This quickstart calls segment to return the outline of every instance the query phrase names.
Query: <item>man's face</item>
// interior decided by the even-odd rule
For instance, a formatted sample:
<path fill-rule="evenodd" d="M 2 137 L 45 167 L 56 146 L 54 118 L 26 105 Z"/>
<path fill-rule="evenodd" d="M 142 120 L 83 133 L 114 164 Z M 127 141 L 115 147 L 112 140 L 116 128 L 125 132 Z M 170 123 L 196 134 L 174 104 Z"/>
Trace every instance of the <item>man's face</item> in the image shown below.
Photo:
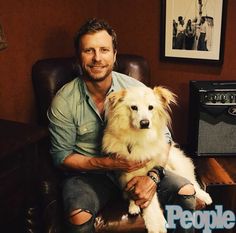
<path fill-rule="evenodd" d="M 116 53 L 113 48 L 112 37 L 104 30 L 91 34 L 87 34 L 82 37 L 80 43 L 80 58 L 81 66 L 86 77 L 93 81 L 99 82 L 104 80 L 108 77 L 110 77 L 116 57 Z"/>

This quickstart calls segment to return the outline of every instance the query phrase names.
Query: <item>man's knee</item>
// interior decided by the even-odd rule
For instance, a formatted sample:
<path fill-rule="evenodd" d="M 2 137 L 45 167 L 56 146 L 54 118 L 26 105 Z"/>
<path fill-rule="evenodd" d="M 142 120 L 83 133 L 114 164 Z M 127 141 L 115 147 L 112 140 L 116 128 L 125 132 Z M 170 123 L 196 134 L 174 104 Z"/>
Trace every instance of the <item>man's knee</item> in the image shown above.
<path fill-rule="evenodd" d="M 72 211 L 70 215 L 70 223 L 74 225 L 81 225 L 87 222 L 92 219 L 92 215 L 88 210 L 84 210 L 78 209 L 73 211 Z"/>
<path fill-rule="evenodd" d="M 185 185 L 179 189 L 178 194 L 181 195 L 187 196 L 190 195 L 188 196 L 195 195 L 195 190 L 193 185 L 191 184 L 187 184 Z"/>
<path fill-rule="evenodd" d="M 192 184 L 187 184 L 179 189 L 178 194 L 178 195 L 177 199 L 179 204 L 183 209 L 190 210 L 194 210 L 196 206 L 195 190 Z"/>

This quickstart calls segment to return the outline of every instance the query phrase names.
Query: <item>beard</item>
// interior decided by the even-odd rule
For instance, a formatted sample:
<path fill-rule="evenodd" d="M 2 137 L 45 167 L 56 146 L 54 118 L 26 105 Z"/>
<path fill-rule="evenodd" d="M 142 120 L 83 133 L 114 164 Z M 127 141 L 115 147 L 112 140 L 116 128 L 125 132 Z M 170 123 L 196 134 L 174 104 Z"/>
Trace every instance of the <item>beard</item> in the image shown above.
<path fill-rule="evenodd" d="M 91 63 L 93 64 L 86 65 L 86 66 L 82 68 L 83 74 L 86 79 L 90 81 L 97 82 L 101 82 L 108 78 L 110 76 L 112 71 L 113 71 L 114 64 L 110 65 L 106 65 L 99 63 Z"/>

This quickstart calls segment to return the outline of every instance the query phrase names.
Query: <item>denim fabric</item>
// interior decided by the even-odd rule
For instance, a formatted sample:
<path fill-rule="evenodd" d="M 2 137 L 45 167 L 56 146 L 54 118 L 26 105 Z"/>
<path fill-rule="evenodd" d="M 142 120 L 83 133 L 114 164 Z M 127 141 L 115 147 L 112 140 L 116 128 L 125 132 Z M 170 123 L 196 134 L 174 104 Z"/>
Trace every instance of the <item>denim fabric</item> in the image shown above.
<path fill-rule="evenodd" d="M 64 204 L 64 211 L 66 216 L 69 216 L 72 211 L 79 209 L 83 209 L 89 211 L 94 217 L 100 209 L 111 199 L 114 198 L 121 193 L 120 189 L 111 180 L 106 174 L 97 174 L 83 173 L 76 176 L 70 177 L 65 179 L 63 184 L 62 191 L 63 198 Z"/>
<path fill-rule="evenodd" d="M 158 197 L 160 202 L 163 206 L 167 204 L 172 204 L 173 200 L 175 199 L 181 187 L 182 187 L 188 184 L 191 184 L 191 182 L 185 178 L 177 175 L 175 173 L 165 170 L 165 175 L 161 182 L 159 184 Z"/>
<path fill-rule="evenodd" d="M 98 212 L 110 199 L 115 198 L 121 194 L 121 190 L 116 186 L 106 174 L 95 174 L 85 173 L 76 176 L 72 176 L 65 179 L 63 183 L 63 192 L 64 210 L 66 214 L 66 222 L 67 220 L 66 229 L 66 233 L 91 233 L 94 231 L 93 226 L 95 217 Z M 193 195 L 188 196 L 184 195 L 179 195 L 178 192 L 183 185 L 191 184 L 188 180 L 182 177 L 178 176 L 171 172 L 166 171 L 166 175 L 161 182 L 158 192 L 158 197 L 160 202 L 163 208 L 167 204 L 180 205 L 183 209 L 188 210 L 194 210 L 195 204 L 195 196 Z M 72 211 L 78 209 L 82 209 L 88 211 L 92 214 L 92 219 L 86 223 L 79 226 L 73 225 L 69 223 L 69 216 Z M 181 229 L 177 222 L 178 229 L 170 231 L 168 232 L 177 233 L 192 233 L 194 229 Z"/>
<path fill-rule="evenodd" d="M 165 205 L 176 205 L 181 206 L 183 210 L 185 210 L 194 211 L 196 204 L 196 202 L 195 195 L 182 195 L 178 194 L 179 190 L 184 186 L 192 183 L 185 178 L 177 175 L 169 171 L 166 171 L 165 177 L 163 179 L 160 183 L 160 184 L 158 192 L 158 197 L 162 207 L 164 209 Z M 169 228 L 168 233 L 194 233 L 194 228 L 192 227 L 188 229 L 184 229 L 180 226 L 179 222 L 176 222 L 176 229 L 170 229 Z"/>
<path fill-rule="evenodd" d="M 77 226 L 72 224 L 67 221 L 65 225 L 65 233 L 94 233 L 95 231 L 93 221 L 94 223 L 94 217 L 92 217 L 89 221 L 83 224 Z"/>
<path fill-rule="evenodd" d="M 194 195 L 176 195 L 169 204 L 181 206 L 183 210 L 187 210 L 193 212 L 195 209 L 196 203 L 196 199 Z M 173 230 L 171 229 L 168 230 L 168 233 L 194 233 L 195 231 L 193 226 L 192 226 L 188 229 L 184 229 L 180 226 L 180 222 L 178 220 L 176 223 L 176 229 Z"/>
<path fill-rule="evenodd" d="M 76 226 L 78 225 L 74 225 L 67 221 L 65 225 L 65 233 L 94 233 L 95 231 L 93 221 L 94 223 L 94 217 L 92 217 L 89 221 L 83 224 Z"/>

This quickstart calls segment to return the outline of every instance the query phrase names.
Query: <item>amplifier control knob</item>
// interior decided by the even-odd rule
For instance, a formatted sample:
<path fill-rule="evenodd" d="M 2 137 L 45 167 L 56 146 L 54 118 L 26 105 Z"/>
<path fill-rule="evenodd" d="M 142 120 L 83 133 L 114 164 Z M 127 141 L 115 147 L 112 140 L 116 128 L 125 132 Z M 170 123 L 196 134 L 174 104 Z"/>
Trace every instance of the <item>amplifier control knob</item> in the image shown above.
<path fill-rule="evenodd" d="M 208 95 L 206 93 L 204 96 L 204 102 L 207 102 L 208 100 Z"/>
<path fill-rule="evenodd" d="M 226 96 L 225 95 L 221 95 L 221 102 L 224 103 L 226 102 Z"/>
<path fill-rule="evenodd" d="M 232 103 L 234 100 L 234 95 L 230 95 L 230 102 Z"/>
<path fill-rule="evenodd" d="M 217 95 L 213 95 L 212 102 L 215 103 L 216 103 L 217 99 Z"/>

